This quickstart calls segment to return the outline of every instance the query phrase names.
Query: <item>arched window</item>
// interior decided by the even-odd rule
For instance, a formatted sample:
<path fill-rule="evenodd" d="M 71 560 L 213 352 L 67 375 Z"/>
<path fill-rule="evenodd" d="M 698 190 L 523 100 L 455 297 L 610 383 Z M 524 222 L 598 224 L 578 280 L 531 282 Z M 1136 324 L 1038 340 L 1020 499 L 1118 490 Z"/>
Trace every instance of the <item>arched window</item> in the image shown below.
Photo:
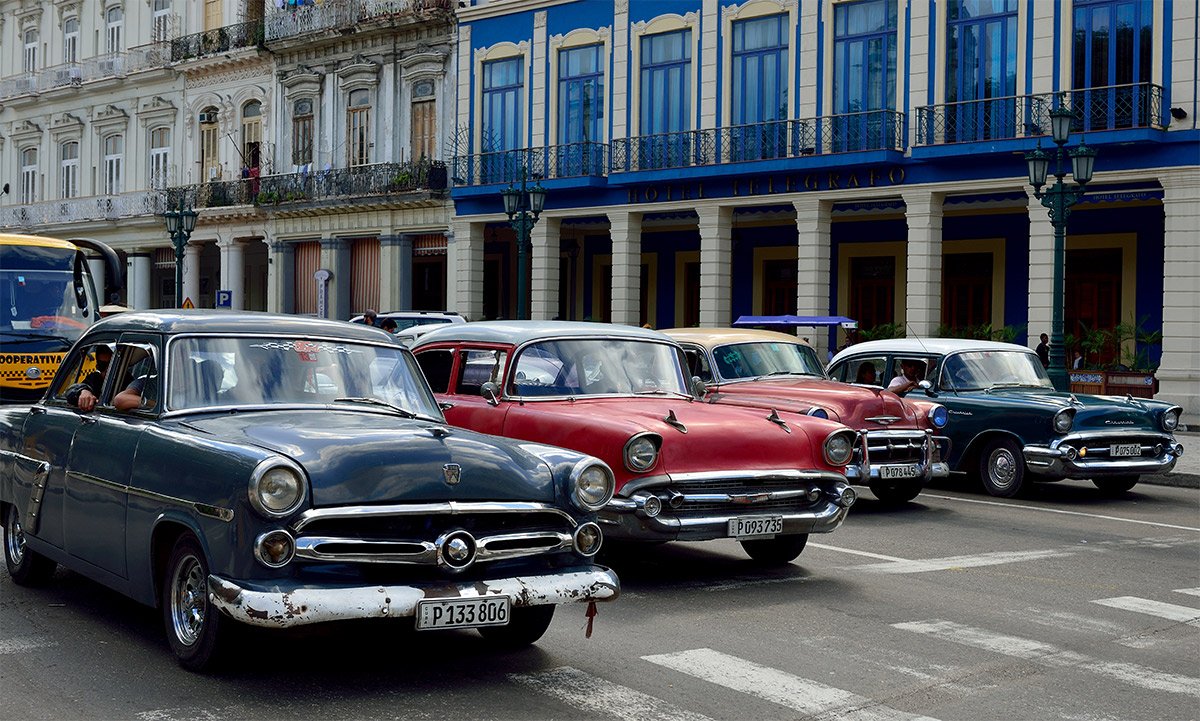
<path fill-rule="evenodd" d="M 218 123 L 218 110 L 211 106 L 202 111 L 199 116 L 200 144 L 201 182 L 210 182 L 220 179 L 220 166 L 218 156 L 219 130 Z"/>
<path fill-rule="evenodd" d="M 291 140 L 292 144 L 292 162 L 294 166 L 300 166 L 312 163 L 313 137 L 314 118 L 313 113 L 313 99 L 304 98 L 294 101 L 293 106 L 293 131 Z"/>
<path fill-rule="evenodd" d="M 259 101 L 253 100 L 244 105 L 242 111 L 242 163 L 247 170 L 260 168 L 261 160 L 262 123 L 262 106 Z"/>
<path fill-rule="evenodd" d="M 79 192 L 79 162 L 80 146 L 78 141 L 66 141 L 60 145 L 60 197 L 66 199 L 78 196 Z"/>
<path fill-rule="evenodd" d="M 30 28 L 25 31 L 23 35 L 24 46 L 23 61 L 23 68 L 24 72 L 34 72 L 37 68 L 37 56 L 38 34 L 36 29 Z"/>
<path fill-rule="evenodd" d="M 122 39 L 124 16 L 122 7 L 118 5 L 110 8 L 106 12 L 106 52 L 111 53 L 121 52 L 122 48 Z"/>
<path fill-rule="evenodd" d="M 123 190 L 123 165 L 124 143 L 123 135 L 115 134 L 106 137 L 103 142 L 104 150 L 104 194 L 109 195 L 120 194 Z"/>
<path fill-rule="evenodd" d="M 64 42 L 64 50 L 63 61 L 66 63 L 75 63 L 78 59 L 78 55 L 80 32 L 79 18 L 71 17 L 65 20 L 63 24 Z"/>
<path fill-rule="evenodd" d="M 167 127 L 161 127 L 150 130 L 150 183 L 152 188 L 159 189 L 164 189 L 171 184 L 171 129 Z"/>
<path fill-rule="evenodd" d="M 348 163 L 351 167 L 365 165 L 370 163 L 370 116 L 371 108 L 369 91 L 365 89 L 359 89 L 351 92 L 348 98 L 348 116 L 347 120 L 349 157 Z"/>
<path fill-rule="evenodd" d="M 38 148 L 28 148 L 21 152 L 21 199 L 23 204 L 30 204 L 38 201 Z"/>

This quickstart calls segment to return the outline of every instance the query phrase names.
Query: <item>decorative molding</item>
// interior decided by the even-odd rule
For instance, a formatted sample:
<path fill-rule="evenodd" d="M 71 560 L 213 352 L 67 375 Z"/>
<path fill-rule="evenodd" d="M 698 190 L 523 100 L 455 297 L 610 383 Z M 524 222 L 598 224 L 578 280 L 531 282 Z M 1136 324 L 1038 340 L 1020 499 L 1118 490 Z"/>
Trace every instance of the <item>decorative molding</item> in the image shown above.
<path fill-rule="evenodd" d="M 79 15 L 81 12 L 81 4 L 79 0 L 55 0 L 55 4 L 60 25 L 66 18 Z"/>
<path fill-rule="evenodd" d="M 497 59 L 504 59 L 517 56 L 528 55 L 530 44 L 529 40 L 523 40 L 517 43 L 513 43 L 509 41 L 504 41 L 488 47 L 476 48 L 474 58 L 476 63 Z"/>
<path fill-rule="evenodd" d="M 749 0 L 739 5 L 727 5 L 722 7 L 722 19 L 728 21 L 736 20 L 748 9 L 754 9 L 758 6 L 765 5 L 775 6 L 763 12 L 755 12 L 750 17 L 789 12 L 795 10 L 798 5 L 798 0 Z"/>
<path fill-rule="evenodd" d="M 545 29 L 547 24 L 547 12 L 543 10 L 534 13 L 534 27 L 535 31 L 539 29 Z"/>
<path fill-rule="evenodd" d="M 549 37 L 549 45 L 552 50 L 558 50 L 564 47 L 572 47 L 593 44 L 607 44 L 611 35 L 611 26 L 606 26 L 597 29 L 581 28 L 574 29 L 565 34 L 557 34 Z"/>
<path fill-rule="evenodd" d="M 157 121 L 172 119 L 176 116 L 178 109 L 174 103 L 160 96 L 156 96 L 144 102 L 136 112 L 141 126 L 144 128 Z"/>
<path fill-rule="evenodd" d="M 18 26 L 22 31 L 32 25 L 39 26 L 43 15 L 43 6 L 40 4 L 35 4 L 28 7 L 22 8 L 14 12 L 13 14 Z"/>
<path fill-rule="evenodd" d="M 52 118 L 50 126 L 50 133 L 55 142 L 60 142 L 64 136 L 70 136 L 79 137 L 82 133 L 84 126 L 83 120 L 78 116 L 65 111 L 59 115 Z"/>
<path fill-rule="evenodd" d="M 336 75 L 340 78 L 343 90 L 349 91 L 361 88 L 375 88 L 379 82 L 379 73 L 381 65 L 360 54 L 356 55 L 336 70 Z"/>
<path fill-rule="evenodd" d="M 39 138 L 42 134 L 42 127 L 27 118 L 14 123 L 11 131 L 9 134 L 15 144 L 19 146 L 26 144 L 28 141 Z"/>
<path fill-rule="evenodd" d="M 629 0 L 615 0 L 614 5 L 614 14 L 628 14 L 629 8 Z"/>
<path fill-rule="evenodd" d="M 660 32 L 668 32 L 686 27 L 693 28 L 698 24 L 699 16 L 694 10 L 683 15 L 675 14 L 666 14 L 658 16 L 648 21 L 639 21 L 631 25 L 634 34 L 656 34 Z M 655 27 L 660 25 L 663 27 Z"/>

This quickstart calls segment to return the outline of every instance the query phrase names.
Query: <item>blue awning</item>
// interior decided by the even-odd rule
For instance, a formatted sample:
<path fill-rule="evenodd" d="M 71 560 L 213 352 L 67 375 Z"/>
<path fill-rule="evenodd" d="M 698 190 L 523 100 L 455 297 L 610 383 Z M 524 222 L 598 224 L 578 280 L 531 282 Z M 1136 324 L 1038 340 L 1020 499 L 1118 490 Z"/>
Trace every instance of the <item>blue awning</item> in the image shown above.
<path fill-rule="evenodd" d="M 785 327 L 828 327 L 833 326 L 849 328 L 857 328 L 857 322 L 850 318 L 842 316 L 810 316 L 781 315 L 777 316 L 741 316 L 733 323 L 734 327 L 774 326 Z"/>

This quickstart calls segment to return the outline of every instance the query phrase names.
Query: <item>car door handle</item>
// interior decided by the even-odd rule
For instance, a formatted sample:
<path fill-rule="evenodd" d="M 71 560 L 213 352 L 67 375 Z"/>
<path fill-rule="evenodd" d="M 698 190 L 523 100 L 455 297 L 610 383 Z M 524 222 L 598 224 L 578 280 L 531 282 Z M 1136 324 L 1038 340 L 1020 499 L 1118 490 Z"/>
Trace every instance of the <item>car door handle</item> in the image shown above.
<path fill-rule="evenodd" d="M 81 424 L 86 425 L 94 424 L 98 421 L 94 416 L 86 415 L 81 417 Z"/>
<path fill-rule="evenodd" d="M 446 411 L 454 408 L 455 407 L 454 403 L 448 402 L 439 402 L 439 406 L 441 410 Z"/>
<path fill-rule="evenodd" d="M 31 414 L 46 414 L 46 409 L 41 406 L 33 406 L 29 409 Z"/>

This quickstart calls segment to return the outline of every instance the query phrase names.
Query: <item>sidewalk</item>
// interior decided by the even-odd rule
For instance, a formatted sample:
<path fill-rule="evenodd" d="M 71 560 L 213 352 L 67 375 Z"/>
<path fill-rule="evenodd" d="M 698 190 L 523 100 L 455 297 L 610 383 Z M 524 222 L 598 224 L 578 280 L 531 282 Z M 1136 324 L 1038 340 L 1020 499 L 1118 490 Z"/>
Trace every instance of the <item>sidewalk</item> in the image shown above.
<path fill-rule="evenodd" d="M 1184 455 L 1179 458 L 1173 471 L 1168 474 L 1145 475 L 1141 477 L 1139 483 L 1155 485 L 1164 485 L 1189 488 L 1200 488 L 1200 431 L 1177 431 L 1174 435 L 1179 442 L 1184 445 Z"/>

